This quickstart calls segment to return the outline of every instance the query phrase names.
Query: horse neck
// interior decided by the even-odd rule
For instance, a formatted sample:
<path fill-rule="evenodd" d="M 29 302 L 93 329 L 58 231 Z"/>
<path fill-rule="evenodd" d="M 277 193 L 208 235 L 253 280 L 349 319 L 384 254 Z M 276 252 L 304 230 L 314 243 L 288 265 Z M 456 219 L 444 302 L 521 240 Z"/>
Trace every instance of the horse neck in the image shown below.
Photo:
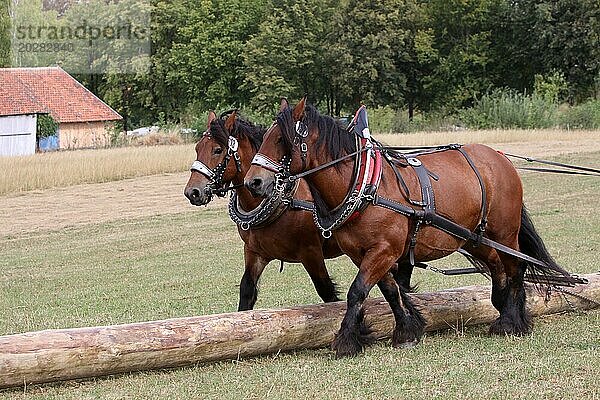
<path fill-rule="evenodd" d="M 244 178 L 250 167 L 252 159 L 256 153 L 248 141 L 244 139 L 244 143 L 240 142 L 240 148 L 238 152 L 241 160 L 241 172 L 236 173 L 236 174 L 232 180 L 232 185 L 242 185 L 236 189 L 235 188 L 239 204 L 242 210 L 248 212 L 258 207 L 262 200 L 259 198 L 255 198 L 243 184 L 244 182 Z M 236 162 L 233 159 L 232 162 Z"/>
<path fill-rule="evenodd" d="M 316 191 L 325 204 L 330 210 L 338 206 L 344 201 L 352 183 L 353 173 L 354 170 L 353 159 L 349 159 L 331 167 L 307 176 L 306 179 L 309 183 L 311 187 L 311 191 Z M 324 164 L 330 160 L 319 162 L 316 166 Z"/>

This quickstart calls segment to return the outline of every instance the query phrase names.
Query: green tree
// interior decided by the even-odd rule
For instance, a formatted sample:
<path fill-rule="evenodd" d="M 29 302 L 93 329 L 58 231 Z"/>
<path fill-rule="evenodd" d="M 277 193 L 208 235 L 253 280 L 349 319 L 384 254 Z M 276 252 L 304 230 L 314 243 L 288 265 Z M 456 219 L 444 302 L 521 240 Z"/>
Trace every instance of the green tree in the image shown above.
<path fill-rule="evenodd" d="M 472 104 L 473 99 L 489 90 L 493 86 L 494 80 L 492 64 L 493 60 L 491 48 L 491 44 L 493 37 L 490 20 L 493 16 L 492 10 L 497 0 L 430 0 L 428 4 L 428 13 L 435 36 L 434 46 L 439 55 L 439 57 L 431 75 L 426 78 L 425 86 L 427 89 L 435 107 L 450 112 Z"/>
<path fill-rule="evenodd" d="M 340 93 L 341 103 L 348 108 L 355 108 L 361 101 L 371 106 L 388 105 L 399 108 L 404 104 L 403 94 L 407 86 L 407 78 L 401 67 L 404 60 L 408 65 L 410 57 L 407 53 L 407 43 L 411 38 L 411 32 L 405 27 L 406 17 L 406 4 L 404 0 L 365 1 L 351 0 L 338 13 L 336 35 L 330 53 L 337 62 L 332 64 L 334 72 L 333 81 Z"/>
<path fill-rule="evenodd" d="M 536 75 L 550 76 L 556 72 L 562 73 L 569 87 L 569 98 L 571 102 L 580 101 L 595 94 L 595 85 L 600 73 L 600 8 L 598 0 L 502 0 L 498 8 L 499 12 L 496 21 L 494 50 L 495 54 L 496 84 L 508 86 L 523 91 L 532 92 Z"/>
<path fill-rule="evenodd" d="M 339 2 L 330 0 L 276 0 L 270 14 L 260 25 L 257 33 L 247 42 L 243 53 L 245 78 L 243 87 L 251 97 L 251 105 L 260 109 L 269 109 L 282 96 L 293 98 L 299 98 L 305 94 L 309 94 L 313 102 L 327 101 L 331 93 L 330 81 L 332 77 L 327 58 L 328 49 L 326 39 L 332 27 L 332 19 L 335 5 Z"/>
<path fill-rule="evenodd" d="M 161 67 L 168 83 L 185 89 L 185 99 L 197 108 L 217 108 L 227 105 L 243 103 L 247 97 L 245 92 L 240 89 L 243 79 L 243 62 L 242 53 L 249 37 L 257 31 L 258 25 L 266 10 L 267 0 L 204 0 L 200 2 L 189 0 L 180 0 L 172 4 L 179 16 L 181 23 L 176 28 L 176 36 L 168 53 L 162 56 Z"/>
<path fill-rule="evenodd" d="M 0 0 L 0 67 L 9 67 L 12 63 L 11 40 L 11 25 L 9 9 L 10 5 L 10 0 Z"/>

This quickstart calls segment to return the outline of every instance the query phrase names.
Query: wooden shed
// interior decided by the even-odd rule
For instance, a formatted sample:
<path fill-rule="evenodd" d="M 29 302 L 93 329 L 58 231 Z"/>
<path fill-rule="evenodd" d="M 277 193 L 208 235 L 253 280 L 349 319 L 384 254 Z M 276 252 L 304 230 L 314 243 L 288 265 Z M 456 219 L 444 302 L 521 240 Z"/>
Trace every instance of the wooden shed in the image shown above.
<path fill-rule="evenodd" d="M 120 126 L 118 122 L 123 119 L 120 115 L 66 72 L 59 67 L 49 67 L 47 68 L 0 68 L 0 117 L 9 117 L 42 114 L 50 114 L 58 123 L 58 137 L 60 149 L 66 149 L 100 147 L 108 146 L 111 132 Z M 14 124 L 13 119 L 0 119 L 0 132 L 7 132 L 13 130 L 9 124 Z"/>

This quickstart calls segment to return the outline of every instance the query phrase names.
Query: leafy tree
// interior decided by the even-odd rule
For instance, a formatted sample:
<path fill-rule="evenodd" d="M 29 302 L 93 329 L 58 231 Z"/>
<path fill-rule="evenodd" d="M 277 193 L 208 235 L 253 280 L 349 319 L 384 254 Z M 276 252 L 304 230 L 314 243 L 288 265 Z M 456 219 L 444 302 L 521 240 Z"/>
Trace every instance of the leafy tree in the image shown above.
<path fill-rule="evenodd" d="M 10 67 L 12 59 L 11 44 L 11 27 L 9 9 L 10 4 L 10 0 L 0 0 L 0 67 Z"/>
<path fill-rule="evenodd" d="M 579 101 L 594 95 L 594 84 L 600 73 L 600 5 L 597 0 L 551 0 L 537 5 L 539 16 L 534 27 L 536 34 L 536 47 L 546 73 L 556 70 L 563 72 L 569 85 L 571 103 Z"/>
<path fill-rule="evenodd" d="M 437 63 L 439 55 L 434 46 L 435 37 L 434 32 L 430 25 L 430 20 L 426 8 L 419 0 L 406 0 L 403 15 L 402 27 L 410 32 L 405 38 L 404 46 L 396 62 L 397 67 L 406 75 L 406 83 L 403 94 L 408 112 L 408 118 L 412 121 L 416 107 L 424 110 L 428 109 L 432 98 L 425 88 L 426 78 L 431 75 Z"/>
<path fill-rule="evenodd" d="M 172 4 L 182 21 L 176 28 L 176 37 L 169 52 L 162 57 L 162 66 L 167 83 L 184 89 L 187 102 L 204 109 L 215 108 L 227 105 L 244 103 L 248 95 L 240 87 L 243 81 L 243 59 L 242 54 L 248 38 L 257 31 L 258 25 L 266 10 L 267 0 L 204 0 L 200 2 L 189 0 L 179 0 Z"/>
<path fill-rule="evenodd" d="M 428 13 L 435 36 L 434 47 L 439 54 L 439 58 L 431 76 L 426 78 L 425 86 L 428 90 L 434 105 L 449 112 L 471 105 L 474 98 L 485 92 L 493 86 L 494 79 L 492 65 L 494 60 L 491 45 L 493 38 L 490 21 L 495 0 L 430 0 L 428 4 Z"/>
<path fill-rule="evenodd" d="M 556 72 L 563 74 L 568 85 L 570 102 L 577 102 L 594 95 L 596 81 L 600 75 L 600 47 L 598 43 L 600 36 L 600 8 L 597 0 L 504 0 L 500 2 L 496 31 L 497 40 L 494 46 L 497 76 L 496 84 L 513 87 L 521 91 L 532 91 L 536 75 L 550 76 Z"/>
<path fill-rule="evenodd" d="M 251 97 L 251 105 L 260 109 L 268 109 L 282 96 L 293 98 L 299 98 L 305 94 L 309 94 L 312 101 L 318 103 L 329 98 L 331 89 L 330 84 L 332 76 L 327 61 L 328 48 L 324 39 L 331 31 L 334 8 L 338 1 L 334 0 L 276 0 L 270 14 L 260 25 L 258 31 L 246 44 L 243 54 L 245 78 L 243 87 Z"/>
<path fill-rule="evenodd" d="M 48 114 L 39 114 L 36 119 L 36 134 L 37 138 L 45 138 L 56 134 L 58 127 L 58 123 L 54 120 L 52 116 Z"/>
<path fill-rule="evenodd" d="M 330 52 L 337 63 L 332 63 L 334 70 L 333 81 L 338 89 L 343 104 L 353 108 L 361 102 L 374 106 L 389 105 L 399 108 L 403 105 L 403 94 L 407 86 L 407 77 L 400 67 L 403 61 L 410 62 L 406 42 L 410 40 L 411 33 L 405 26 L 406 3 L 402 0 L 366 1 L 350 0 L 338 16 L 338 25 L 335 33 L 339 33 L 335 40 Z"/>

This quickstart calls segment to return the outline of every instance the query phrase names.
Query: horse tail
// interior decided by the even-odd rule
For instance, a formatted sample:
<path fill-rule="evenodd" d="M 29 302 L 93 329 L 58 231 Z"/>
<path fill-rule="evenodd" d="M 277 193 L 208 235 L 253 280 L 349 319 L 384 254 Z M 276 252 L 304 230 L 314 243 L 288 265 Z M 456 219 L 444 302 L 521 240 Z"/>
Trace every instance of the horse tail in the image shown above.
<path fill-rule="evenodd" d="M 542 239 L 536 230 L 524 204 L 521 210 L 521 225 L 518 237 L 519 246 L 521 252 L 543 262 L 546 266 L 526 262 L 528 271 L 536 276 L 548 278 L 558 276 L 566 278 L 568 282 L 572 279 L 571 274 L 558 264 L 549 253 Z M 537 281 L 534 277 L 533 282 Z"/>

